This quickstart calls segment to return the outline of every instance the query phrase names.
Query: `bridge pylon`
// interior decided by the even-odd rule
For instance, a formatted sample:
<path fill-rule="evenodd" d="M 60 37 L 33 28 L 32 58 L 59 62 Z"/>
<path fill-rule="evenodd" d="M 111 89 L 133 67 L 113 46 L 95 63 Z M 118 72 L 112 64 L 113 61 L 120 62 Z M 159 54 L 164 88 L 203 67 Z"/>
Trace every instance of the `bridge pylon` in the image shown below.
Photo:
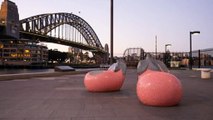
<path fill-rule="evenodd" d="M 6 38 L 12 38 L 19 39 L 19 16 L 18 9 L 15 3 L 11 1 L 7 0 L 4 0 L 2 3 L 0 13 L 0 36 Z"/>

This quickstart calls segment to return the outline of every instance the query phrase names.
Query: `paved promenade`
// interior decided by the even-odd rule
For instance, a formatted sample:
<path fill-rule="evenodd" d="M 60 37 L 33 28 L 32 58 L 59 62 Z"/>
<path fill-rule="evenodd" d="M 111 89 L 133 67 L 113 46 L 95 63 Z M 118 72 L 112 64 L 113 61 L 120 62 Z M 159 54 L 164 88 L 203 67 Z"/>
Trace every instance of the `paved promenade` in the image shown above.
<path fill-rule="evenodd" d="M 0 81 L 0 120 L 213 120 L 213 79 L 204 80 L 200 79 L 200 72 L 196 71 L 182 70 L 176 70 L 170 71 L 180 79 L 183 85 L 184 94 L 181 102 L 178 106 L 170 107 L 154 107 L 146 106 L 139 102 L 136 95 L 136 87 L 137 77 L 135 69 L 128 69 L 125 82 L 121 90 L 116 92 L 102 93 L 91 93 L 86 91 L 84 87 L 83 80 L 85 74 L 68 75 L 49 77 L 37 77 L 25 79 L 17 79 L 5 81 Z"/>

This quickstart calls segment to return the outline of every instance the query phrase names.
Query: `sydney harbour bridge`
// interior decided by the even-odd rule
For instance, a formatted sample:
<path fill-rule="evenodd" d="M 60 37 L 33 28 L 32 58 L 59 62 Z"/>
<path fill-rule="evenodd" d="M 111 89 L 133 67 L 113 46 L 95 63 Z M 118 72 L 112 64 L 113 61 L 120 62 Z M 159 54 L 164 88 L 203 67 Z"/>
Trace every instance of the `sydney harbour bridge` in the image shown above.
<path fill-rule="evenodd" d="M 28 39 L 33 41 L 42 42 L 46 42 L 59 44 L 73 47 L 92 52 L 94 56 L 98 56 L 98 58 L 105 58 L 109 55 L 108 50 L 108 45 L 105 45 L 105 49 L 99 39 L 97 35 L 91 26 L 82 18 L 74 14 L 70 13 L 57 13 L 41 14 L 19 20 L 19 16 L 18 9 L 15 3 L 12 2 L 8 0 L 4 0 L 2 3 L 0 14 L 0 38 L 3 39 Z"/>
<path fill-rule="evenodd" d="M 98 37 L 95 32 L 89 24 L 83 19 L 78 16 L 71 13 L 52 13 L 50 14 L 42 14 L 20 20 L 20 37 L 35 40 L 39 40 L 41 41 L 54 43 L 75 47 L 80 48 L 86 50 L 97 51 L 95 52 L 105 53 L 105 51 Z"/>

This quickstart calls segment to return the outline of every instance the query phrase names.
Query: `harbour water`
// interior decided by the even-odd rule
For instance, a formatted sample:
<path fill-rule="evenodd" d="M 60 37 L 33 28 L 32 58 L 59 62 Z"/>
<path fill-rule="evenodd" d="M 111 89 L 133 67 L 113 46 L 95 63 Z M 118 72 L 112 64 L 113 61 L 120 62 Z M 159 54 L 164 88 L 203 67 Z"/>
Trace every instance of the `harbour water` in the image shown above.
<path fill-rule="evenodd" d="M 45 72 L 54 72 L 54 69 L 8 69 L 4 68 L 6 69 L 0 69 L 0 75 L 7 74 L 17 74 L 26 73 L 30 73 Z"/>
<path fill-rule="evenodd" d="M 10 69 L 4 68 L 6 69 L 0 69 L 0 75 L 9 74 L 15 74 L 30 73 L 51 73 L 56 71 L 52 68 L 53 69 Z M 77 68 L 74 70 L 79 71 L 87 71 L 100 70 L 100 68 Z"/>

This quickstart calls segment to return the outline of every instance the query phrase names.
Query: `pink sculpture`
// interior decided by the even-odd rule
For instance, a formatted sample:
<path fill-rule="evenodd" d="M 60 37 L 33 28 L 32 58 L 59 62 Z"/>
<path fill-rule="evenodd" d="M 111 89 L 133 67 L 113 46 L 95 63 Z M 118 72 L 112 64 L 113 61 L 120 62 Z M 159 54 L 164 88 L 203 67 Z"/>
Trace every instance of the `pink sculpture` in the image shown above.
<path fill-rule="evenodd" d="M 176 105 L 181 101 L 182 95 L 182 86 L 178 78 L 177 78 L 173 75 L 169 73 L 168 74 L 168 70 L 164 63 L 163 63 L 152 58 L 150 57 L 152 56 L 148 55 L 147 56 L 146 60 L 140 61 L 138 65 L 138 71 L 139 77 L 138 75 L 137 90 L 137 95 L 139 99 L 143 104 L 153 106 L 172 106 Z"/>
<path fill-rule="evenodd" d="M 111 65 L 109 69 L 105 71 L 92 71 L 87 73 L 84 79 L 84 84 L 87 90 L 91 92 L 107 92 L 120 90 L 120 89 L 122 86 L 125 78 L 126 66 L 122 61 L 118 61 L 118 62 Z"/>

